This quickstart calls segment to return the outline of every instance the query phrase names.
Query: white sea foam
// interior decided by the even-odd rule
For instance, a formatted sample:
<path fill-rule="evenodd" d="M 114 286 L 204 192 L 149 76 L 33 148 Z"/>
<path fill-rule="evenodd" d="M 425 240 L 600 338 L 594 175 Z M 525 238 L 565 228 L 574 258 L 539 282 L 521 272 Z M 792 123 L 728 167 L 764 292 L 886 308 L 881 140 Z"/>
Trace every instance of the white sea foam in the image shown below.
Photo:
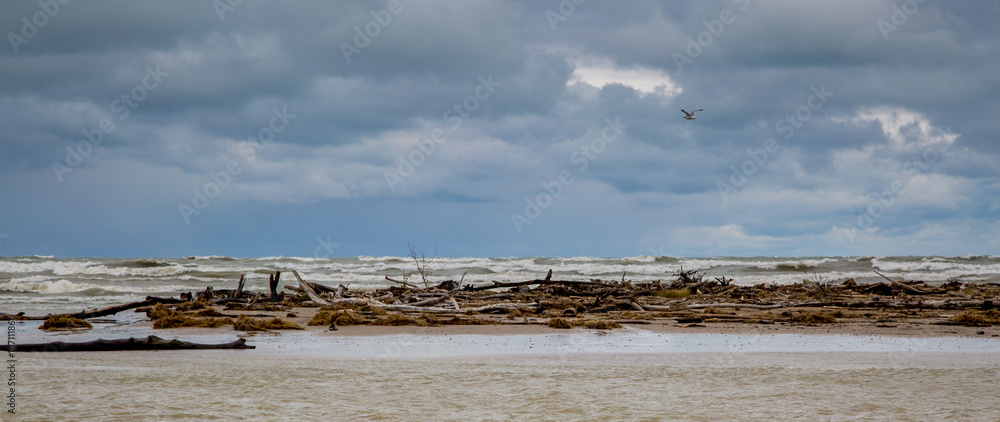
<path fill-rule="evenodd" d="M 807 269 L 816 267 L 820 265 L 839 261 L 835 258 L 823 258 L 821 259 L 810 259 L 790 260 L 763 262 L 755 262 L 748 265 L 761 269 L 776 269 L 782 266 L 797 269 Z"/>
<path fill-rule="evenodd" d="M 304 262 L 318 262 L 329 261 L 330 258 L 304 257 L 289 257 L 279 256 L 275 257 L 266 257 L 254 258 L 251 260 L 258 261 L 275 261 L 290 260 Z"/>
<path fill-rule="evenodd" d="M 58 271 L 64 273 L 72 273 L 88 266 L 96 264 L 94 261 L 42 261 L 22 262 L 0 261 L 0 272 L 5 273 L 55 272 Z"/>
<path fill-rule="evenodd" d="M 972 274 L 977 274 L 990 273 L 995 274 L 1000 273 L 1000 263 L 989 263 L 979 264 L 958 262 L 947 260 L 940 260 L 926 259 L 918 261 L 907 262 L 893 261 L 884 261 L 877 259 L 872 259 L 872 267 L 881 270 L 907 272 L 943 272 L 947 271 L 954 272 Z"/>
<path fill-rule="evenodd" d="M 18 258 L 17 261 L 25 262 L 29 262 L 34 261 L 38 259 L 51 259 L 55 257 L 53 256 L 32 255 L 27 257 Z"/>
<path fill-rule="evenodd" d="M 100 285 L 82 282 L 74 282 L 66 279 L 50 280 L 39 280 L 37 276 L 16 279 L 0 284 L 0 292 L 25 292 L 49 294 L 56 294 L 73 293 L 93 289 L 99 289 L 110 292 L 125 293 L 149 293 L 171 291 L 177 291 L 190 287 L 178 285 L 152 285 L 136 286 Z"/>
<path fill-rule="evenodd" d="M 25 263 L 21 262 L 0 261 L 0 273 L 49 273 L 59 276 L 86 275 L 100 275 L 146 277 L 162 277 L 176 275 L 190 271 L 190 268 L 176 264 L 164 266 L 155 266 L 134 268 L 130 267 L 109 267 L 93 261 L 46 261 Z"/>
<path fill-rule="evenodd" d="M 0 294 L 2 301 L 0 305 L 0 312 L 20 312 L 25 311 L 30 315 L 43 315 L 52 311 L 67 312 L 98 308 L 114 305 L 118 305 L 124 302 L 136 302 L 144 299 L 145 295 L 136 295 L 132 294 L 118 295 L 75 296 L 71 295 L 12 295 L 8 296 Z M 119 317 L 123 316 L 127 317 L 128 314 L 119 314 Z"/>
<path fill-rule="evenodd" d="M 380 257 L 370 256 L 359 256 L 356 258 L 360 261 L 378 261 L 401 260 L 410 260 L 410 257 L 402 257 L 384 256 Z"/>
<path fill-rule="evenodd" d="M 22 283 L 41 282 L 53 280 L 52 277 L 43 275 L 33 275 L 33 276 L 13 278 L 9 281 L 17 283 Z"/>
<path fill-rule="evenodd" d="M 111 268 L 100 266 L 87 267 L 89 274 L 106 274 L 118 276 L 158 277 L 174 276 L 188 272 L 191 269 L 176 265 L 169 266 L 134 268 L 123 267 L 115 268 Z"/>
<path fill-rule="evenodd" d="M 96 286 L 84 283 L 74 283 L 64 279 L 53 281 L 25 282 L 18 282 L 12 281 L 0 284 L 0 291 L 17 292 L 27 292 L 51 294 L 77 292 L 89 289 Z"/>
<path fill-rule="evenodd" d="M 686 270 L 705 270 L 713 268 L 735 266 L 745 266 L 747 261 L 742 261 L 730 259 L 704 258 L 691 258 L 687 259 L 681 259 L 679 263 Z"/>
<path fill-rule="evenodd" d="M 774 270 L 780 267 L 787 267 L 795 269 L 806 269 L 829 263 L 841 262 L 841 258 L 821 258 L 805 259 L 783 258 L 772 260 L 755 260 L 715 258 L 690 258 L 680 260 L 680 264 L 687 270 L 706 270 L 714 268 L 731 267 L 747 267 L 765 270 Z"/>
<path fill-rule="evenodd" d="M 236 259 L 227 256 L 219 255 L 212 255 L 208 256 L 189 256 L 188 259 L 199 260 L 229 260 Z"/>

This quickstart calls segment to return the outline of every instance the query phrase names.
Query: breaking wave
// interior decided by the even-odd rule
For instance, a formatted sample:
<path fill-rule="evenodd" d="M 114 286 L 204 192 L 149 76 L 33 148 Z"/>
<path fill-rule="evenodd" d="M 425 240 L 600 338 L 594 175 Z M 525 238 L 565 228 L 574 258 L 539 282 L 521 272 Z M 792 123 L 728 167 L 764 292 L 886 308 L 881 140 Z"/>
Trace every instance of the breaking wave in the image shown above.
<path fill-rule="evenodd" d="M 218 255 L 175 258 L 74 258 L 20 257 L 0 258 L 0 308 L 7 310 L 16 303 L 49 303 L 88 302 L 82 298 L 139 296 L 151 294 L 173 295 L 180 292 L 203 290 L 207 286 L 233 289 L 242 274 L 246 276 L 248 290 L 267 291 L 269 276 L 275 271 L 298 270 L 306 280 L 330 285 L 345 284 L 353 290 L 387 287 L 385 276 L 417 278 L 415 265 L 410 257 L 371 256 L 332 258 L 289 257 L 235 258 Z M 466 284 L 519 281 L 544 277 L 551 269 L 555 278 L 584 280 L 592 279 L 636 281 L 673 280 L 680 270 L 695 270 L 709 278 L 725 276 L 740 285 L 797 283 L 803 280 L 824 280 L 835 284 L 852 277 L 859 283 L 883 281 L 873 270 L 901 279 L 940 282 L 957 277 L 966 282 L 1000 282 L 1000 257 L 981 255 L 954 257 L 895 257 L 875 256 L 853 257 L 718 257 L 691 258 L 646 255 L 617 258 L 583 257 L 497 257 L 433 258 L 427 267 L 432 281 L 459 280 Z M 296 284 L 289 274 L 282 277 L 282 285 Z"/>

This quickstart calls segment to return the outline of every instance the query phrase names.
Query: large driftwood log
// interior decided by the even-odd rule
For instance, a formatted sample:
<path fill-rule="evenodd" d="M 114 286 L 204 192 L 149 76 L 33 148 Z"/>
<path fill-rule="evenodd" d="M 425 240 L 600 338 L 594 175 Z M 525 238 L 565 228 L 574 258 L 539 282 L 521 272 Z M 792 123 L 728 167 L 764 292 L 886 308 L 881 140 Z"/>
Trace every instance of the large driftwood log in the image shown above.
<path fill-rule="evenodd" d="M 688 309 L 722 308 L 766 309 L 795 308 L 837 307 L 842 308 L 893 308 L 916 309 L 937 309 L 941 308 L 960 309 L 985 306 L 985 300 L 954 300 L 932 301 L 895 301 L 881 300 L 879 301 L 842 301 L 820 302 L 789 302 L 763 305 L 734 303 L 688 304 L 680 303 L 665 305 L 641 305 L 648 310 L 661 311 L 678 311 Z"/>
<path fill-rule="evenodd" d="M 688 304 L 681 303 L 670 305 L 641 305 L 649 310 L 660 311 L 676 311 L 690 309 L 723 308 L 766 310 L 793 307 L 814 307 L 837 306 L 837 303 L 825 302 L 812 302 L 808 303 L 799 303 L 761 304 L 729 303 Z"/>
<path fill-rule="evenodd" d="M 274 275 L 269 275 L 269 283 L 270 295 L 269 300 L 274 303 L 283 299 L 283 295 L 279 295 L 277 291 L 277 287 L 280 281 L 280 271 L 276 271 Z"/>
<path fill-rule="evenodd" d="M 415 288 L 413 289 L 420 288 L 417 286 L 412 284 L 405 281 L 404 281 L 393 279 L 387 276 L 384 277 L 388 281 L 403 285 L 404 287 L 411 288 Z"/>
<path fill-rule="evenodd" d="M 928 295 L 933 293 L 927 292 L 899 282 L 891 279 L 885 275 L 876 270 L 872 270 L 877 274 L 905 292 L 912 295 Z"/>
<path fill-rule="evenodd" d="M 298 270 L 293 270 L 292 273 L 299 283 L 300 289 L 305 292 L 312 301 L 325 306 L 330 306 L 334 304 L 328 301 L 327 301 L 320 296 L 309 283 L 305 282 L 301 277 L 297 271 Z"/>
<path fill-rule="evenodd" d="M 241 274 L 237 289 L 234 295 L 234 297 L 238 298 L 242 294 L 246 281 L 245 274 Z"/>
<path fill-rule="evenodd" d="M 48 343 L 30 344 L 21 344 L 14 346 L 16 352 L 69 352 L 92 351 L 119 351 L 142 350 L 178 350 L 201 349 L 254 349 L 255 346 L 247 345 L 245 339 L 239 339 L 232 342 L 219 344 L 202 344 L 183 341 L 176 339 L 168 340 L 151 335 L 145 338 L 134 338 L 107 340 L 103 339 L 76 343 L 69 343 L 60 341 Z M 9 345 L 0 345 L 1 350 L 9 351 Z"/>
<path fill-rule="evenodd" d="M 482 296 L 475 296 L 458 294 L 452 295 L 453 297 L 465 300 L 468 299 L 473 299 L 483 301 L 487 300 L 491 300 L 512 299 L 516 297 L 516 294 L 510 293 L 501 293 L 497 294 Z"/>
<path fill-rule="evenodd" d="M 642 306 L 648 311 L 656 311 L 665 312 L 678 311 L 682 311 L 687 309 L 687 307 L 683 305 L 647 305 Z"/>
<path fill-rule="evenodd" d="M 495 281 L 493 281 L 493 285 L 489 285 L 473 287 L 467 290 L 473 291 L 477 291 L 533 285 L 564 285 L 578 287 L 585 287 L 589 288 L 598 287 L 614 287 L 604 283 L 589 281 L 552 280 L 548 279 L 537 279 L 527 281 L 503 283 Z"/>
<path fill-rule="evenodd" d="M 159 303 L 179 303 L 183 301 L 171 298 L 163 298 L 147 296 L 146 300 L 138 302 L 134 302 L 122 305 L 117 305 L 109 307 L 69 314 L 62 314 L 39 316 L 28 316 L 20 315 L 0 314 L 0 320 L 6 319 L 21 320 L 45 320 L 51 317 L 64 315 L 79 319 L 84 319 L 100 317 L 116 314 L 120 312 L 136 308 L 153 305 Z"/>
<path fill-rule="evenodd" d="M 787 305 L 781 304 L 758 305 L 756 304 L 728 303 L 715 303 L 713 304 L 701 304 L 687 305 L 686 307 L 689 309 L 718 308 L 733 308 L 756 309 L 775 309 L 784 307 Z"/>
<path fill-rule="evenodd" d="M 410 303 L 408 305 L 415 306 L 428 306 L 437 304 L 442 302 L 449 301 L 452 296 L 445 294 L 440 296 L 431 298 L 416 302 Z"/>

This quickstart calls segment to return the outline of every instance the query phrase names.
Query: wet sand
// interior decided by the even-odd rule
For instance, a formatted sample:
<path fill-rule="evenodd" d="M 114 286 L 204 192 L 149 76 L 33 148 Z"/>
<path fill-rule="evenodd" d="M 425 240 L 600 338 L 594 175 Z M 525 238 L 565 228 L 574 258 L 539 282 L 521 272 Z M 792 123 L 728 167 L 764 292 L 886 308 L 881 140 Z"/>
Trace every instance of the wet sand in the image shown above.
<path fill-rule="evenodd" d="M 269 355 L 274 352 L 354 359 L 419 357 L 427 358 L 530 354 L 645 353 L 663 353 L 757 351 L 820 352 L 836 351 L 889 352 L 954 351 L 987 353 L 1000 353 L 1000 327 L 975 327 L 936 325 L 920 322 L 875 323 L 866 321 L 811 325 L 778 323 L 772 324 L 725 323 L 680 324 L 668 319 L 660 319 L 641 324 L 626 324 L 621 329 L 599 330 L 582 328 L 558 329 L 539 324 L 470 325 L 425 327 L 413 326 L 344 326 L 334 331 L 322 326 L 305 326 L 310 311 L 298 310 L 295 320 L 307 329 L 258 332 L 235 331 L 232 327 L 153 329 L 151 323 L 141 315 L 132 314 L 120 319 L 108 319 L 96 323 L 93 329 L 49 332 L 38 329 L 41 321 L 22 321 L 17 323 L 17 342 L 23 344 L 57 341 L 74 342 L 155 335 L 163 338 L 205 343 L 223 343 L 242 337 L 258 349 L 244 351 L 248 355 Z M 391 347 L 398 352 L 386 352 Z"/>
<path fill-rule="evenodd" d="M 716 321 L 682 324 L 671 318 L 656 318 L 643 321 L 622 322 L 622 327 L 664 334 L 726 334 L 730 335 L 787 334 L 876 336 L 897 337 L 964 337 L 1000 340 L 1000 326 L 978 327 L 959 325 L 942 325 L 955 310 L 935 318 L 911 318 L 889 319 L 851 318 L 838 319 L 837 323 L 809 324 L 783 322 L 769 323 L 723 322 Z M 385 336 L 409 334 L 425 336 L 448 335 L 493 335 L 497 336 L 554 334 L 600 332 L 611 333 L 619 330 L 596 330 L 583 328 L 557 329 L 546 325 L 547 318 L 511 318 L 481 315 L 498 323 L 489 325 L 397 326 L 354 325 L 340 326 L 333 332 L 326 326 L 309 326 L 308 323 L 320 309 L 315 307 L 297 307 L 287 311 L 253 311 L 249 312 L 225 311 L 229 315 L 245 314 L 283 318 L 304 328 L 311 335 L 319 338 Z M 153 329 L 152 323 L 143 313 L 125 312 L 109 318 L 97 319 L 92 330 L 44 331 L 38 329 L 42 321 L 18 321 L 20 343 L 29 343 L 55 341 L 83 341 L 101 338 L 156 335 L 164 338 L 215 337 L 232 339 L 237 336 L 251 339 L 262 334 L 237 331 L 230 325 L 214 328 L 195 328 Z M 297 330 L 269 331 L 266 336 L 272 336 L 276 333 L 295 333 Z M 290 311 L 295 317 L 288 317 Z"/>
<path fill-rule="evenodd" d="M 669 320 L 663 320 L 642 324 L 626 324 L 622 326 L 659 333 L 678 334 L 789 334 L 878 336 L 901 337 L 957 337 L 1000 338 L 1000 327 L 978 327 L 939 325 L 909 322 L 898 322 L 890 324 L 863 322 L 851 322 L 816 325 L 796 324 L 701 323 L 697 324 L 678 324 Z M 549 334 L 571 332 L 602 331 L 615 331 L 613 330 L 594 330 L 583 328 L 575 328 L 568 330 L 551 328 L 544 325 L 508 324 L 504 325 L 424 327 L 403 326 L 399 327 L 371 326 L 351 326 L 339 327 L 337 331 L 327 331 L 322 335 L 337 336 L 371 336 L 405 334 L 434 335 L 456 335 L 467 334 L 490 335 Z M 325 331 L 326 327 L 308 327 L 312 331 Z"/>

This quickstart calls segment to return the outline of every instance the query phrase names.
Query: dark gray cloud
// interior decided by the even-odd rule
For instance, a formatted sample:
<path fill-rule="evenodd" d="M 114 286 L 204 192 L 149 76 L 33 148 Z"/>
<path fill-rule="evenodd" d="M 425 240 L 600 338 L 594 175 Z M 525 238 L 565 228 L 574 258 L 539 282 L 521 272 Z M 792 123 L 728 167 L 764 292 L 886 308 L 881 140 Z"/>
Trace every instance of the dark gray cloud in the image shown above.
<path fill-rule="evenodd" d="M 755 0 L 602 2 L 450 2 L 446 1 L 270 2 L 247 0 L 231 8 L 216 9 L 214 2 L 68 2 L 53 14 L 35 1 L 0 5 L 0 27 L 8 41 L 0 51 L 0 189 L 0 232 L 10 234 L 0 254 L 127 255 L 309 255 L 318 236 L 334 235 L 344 254 L 400 254 L 398 246 L 416 240 L 455 246 L 447 255 L 633 255 L 653 252 L 679 255 L 932 254 L 997 253 L 1000 177 L 997 173 L 1000 97 L 1000 6 L 990 1 L 954 3 L 856 0 L 833 3 Z M 46 22 L 25 41 L 22 17 Z M 693 122 L 681 119 L 680 109 L 705 108 Z M 115 126 L 90 144 L 105 119 Z M 608 121 L 619 121 L 621 133 L 609 138 Z"/>

